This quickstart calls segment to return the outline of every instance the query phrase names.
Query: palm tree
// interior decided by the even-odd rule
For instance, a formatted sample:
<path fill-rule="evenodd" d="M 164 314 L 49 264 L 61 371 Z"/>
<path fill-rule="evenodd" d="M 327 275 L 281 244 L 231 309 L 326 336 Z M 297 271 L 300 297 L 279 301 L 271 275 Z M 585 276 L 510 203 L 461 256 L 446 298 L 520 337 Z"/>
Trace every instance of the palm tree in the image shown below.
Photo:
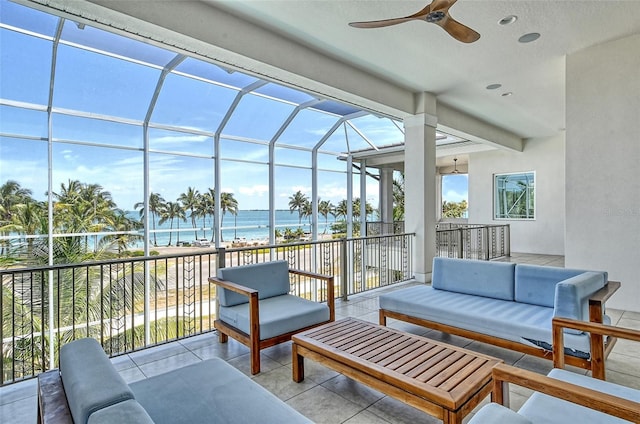
<path fill-rule="evenodd" d="M 121 233 L 128 232 L 142 227 L 139 221 L 129 218 L 123 210 L 119 209 L 115 209 L 106 219 L 107 228 L 114 232 Z M 115 243 L 119 254 L 126 250 L 129 245 L 135 241 L 143 238 L 143 236 L 131 234 L 113 234 L 104 237 L 101 242 L 106 249 L 110 243 Z"/>
<path fill-rule="evenodd" d="M 29 189 L 22 188 L 18 182 L 13 180 L 7 180 L 0 188 L 0 227 L 12 224 L 12 214 L 16 205 L 24 204 L 32 201 L 31 197 L 32 193 Z M 5 255 L 5 250 L 9 244 L 9 240 L 3 241 L 1 243 L 0 255 Z M 5 234 L 5 230 L 0 230 L 0 234 Z"/>
<path fill-rule="evenodd" d="M 348 210 L 347 199 L 342 199 L 335 208 L 334 211 L 334 215 L 337 217 L 342 217 L 346 218 L 348 214 Z"/>
<path fill-rule="evenodd" d="M 404 218 L 404 173 L 400 173 L 400 177 L 397 179 L 394 178 L 393 183 L 393 221 L 402 221 Z"/>
<path fill-rule="evenodd" d="M 170 201 L 166 203 L 164 208 L 161 213 L 161 217 L 159 221 L 159 225 L 161 225 L 168 221 L 170 222 L 170 232 L 168 244 L 170 247 L 172 243 L 172 237 L 173 223 L 176 218 L 178 218 L 178 231 L 179 229 L 179 220 L 182 219 L 183 221 L 187 219 L 186 218 L 184 210 L 178 202 L 172 202 Z M 177 244 L 179 244 L 179 230 L 177 238 L 178 236 Z"/>
<path fill-rule="evenodd" d="M 307 196 L 298 190 L 294 195 L 290 197 L 289 202 L 289 208 L 292 213 L 297 210 L 299 214 L 299 225 L 301 225 L 301 221 L 303 214 L 303 209 L 305 204 L 308 200 Z"/>
<path fill-rule="evenodd" d="M 154 241 L 154 246 L 157 246 L 156 225 L 156 217 L 160 215 L 165 206 L 165 200 L 160 194 L 151 192 L 149 196 L 149 211 L 151 215 L 153 235 Z M 139 202 L 134 205 L 135 209 L 140 209 L 140 216 L 143 217 L 144 215 L 144 202 Z"/>
<path fill-rule="evenodd" d="M 183 193 L 178 197 L 178 201 L 182 203 L 184 209 L 190 211 L 190 216 L 192 224 L 194 231 L 195 239 L 198 240 L 198 234 L 196 224 L 196 211 L 199 206 L 200 202 L 200 192 L 196 189 L 192 187 L 188 187 L 187 192 Z"/>
<path fill-rule="evenodd" d="M 304 203 L 301 209 L 302 211 L 302 215 L 303 217 L 307 217 L 309 219 L 309 223 L 311 226 L 311 220 L 313 213 L 313 206 L 312 202 L 307 199 Z"/>
<path fill-rule="evenodd" d="M 332 213 L 333 213 L 334 207 L 334 206 L 330 201 L 326 200 L 321 200 L 319 199 L 318 209 L 318 213 L 325 218 L 325 227 L 323 233 L 324 234 L 326 234 L 328 222 L 328 215 Z"/>
<path fill-rule="evenodd" d="M 222 212 L 221 223 L 222 227 L 224 217 L 227 211 L 233 215 L 237 215 L 238 211 L 238 201 L 234 198 L 233 193 L 227 193 L 223 192 L 221 195 L 221 201 L 220 208 Z M 222 236 L 221 232 L 221 241 L 224 241 Z"/>
<path fill-rule="evenodd" d="M 202 194 L 202 209 L 205 216 L 211 216 L 212 227 L 213 227 L 213 223 L 215 219 L 215 190 L 209 187 L 208 192 Z M 212 243 L 214 241 L 215 231 L 212 230 L 212 234 L 211 241 Z"/>

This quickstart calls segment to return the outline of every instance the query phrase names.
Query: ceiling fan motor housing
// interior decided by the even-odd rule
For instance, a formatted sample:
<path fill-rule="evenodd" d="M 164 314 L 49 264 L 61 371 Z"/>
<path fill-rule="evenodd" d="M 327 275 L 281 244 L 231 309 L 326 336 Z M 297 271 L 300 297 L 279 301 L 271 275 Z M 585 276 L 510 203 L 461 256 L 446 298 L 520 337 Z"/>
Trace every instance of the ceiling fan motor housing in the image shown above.
<path fill-rule="evenodd" d="M 426 21 L 431 23 L 435 23 L 440 21 L 446 16 L 445 12 L 441 11 L 433 11 L 426 15 Z"/>

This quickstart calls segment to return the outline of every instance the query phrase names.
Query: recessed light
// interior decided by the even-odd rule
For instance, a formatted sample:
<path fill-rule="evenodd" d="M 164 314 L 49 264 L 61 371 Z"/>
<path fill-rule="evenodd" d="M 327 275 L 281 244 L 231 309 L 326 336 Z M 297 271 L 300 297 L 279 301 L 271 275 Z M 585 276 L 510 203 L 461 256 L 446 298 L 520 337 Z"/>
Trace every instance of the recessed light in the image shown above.
<path fill-rule="evenodd" d="M 495 84 L 491 84 L 487 86 L 486 87 L 487 90 L 492 90 L 500 88 L 503 85 L 496 83 Z"/>
<path fill-rule="evenodd" d="M 501 96 L 503 97 L 507 97 L 513 95 L 513 93 L 511 92 L 504 92 L 506 93 L 502 93 Z"/>
<path fill-rule="evenodd" d="M 509 15 L 500 20 L 499 23 L 501 25 L 508 25 L 513 23 L 519 18 L 515 15 Z"/>
<path fill-rule="evenodd" d="M 540 37 L 540 34 L 538 33 L 529 33 L 520 37 L 518 40 L 521 43 L 527 43 L 532 42 L 536 40 Z"/>

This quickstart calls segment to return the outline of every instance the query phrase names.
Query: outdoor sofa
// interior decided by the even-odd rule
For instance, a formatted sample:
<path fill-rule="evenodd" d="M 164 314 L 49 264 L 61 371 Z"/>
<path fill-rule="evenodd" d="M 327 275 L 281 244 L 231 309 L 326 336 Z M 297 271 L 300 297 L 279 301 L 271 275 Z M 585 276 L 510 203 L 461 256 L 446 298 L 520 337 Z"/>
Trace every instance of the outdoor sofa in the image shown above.
<path fill-rule="evenodd" d="M 552 343 L 552 317 L 563 317 L 599 323 L 611 323 L 604 309 L 605 302 L 620 286 L 620 282 L 609 282 L 607 273 L 563 268 L 487 261 L 443 258 L 436 257 L 433 261 L 432 285 L 421 284 L 381 295 L 379 299 L 380 308 L 379 315 L 380 325 L 386 325 L 387 318 L 394 318 L 444 332 L 469 338 L 540 357 L 551 359 Z M 615 337 L 591 336 L 579 330 L 567 329 L 564 343 L 568 364 L 592 370 L 594 377 L 604 379 L 604 360 L 615 343 Z"/>
<path fill-rule="evenodd" d="M 98 342 L 91 338 L 82 338 L 64 345 L 60 348 L 60 368 L 40 374 L 38 378 L 38 423 L 50 424 L 57 423 L 94 424 L 201 423 L 311 423 L 306 418 L 238 370 L 221 359 L 216 358 L 196 363 L 162 374 L 128 384 L 120 376 Z"/>

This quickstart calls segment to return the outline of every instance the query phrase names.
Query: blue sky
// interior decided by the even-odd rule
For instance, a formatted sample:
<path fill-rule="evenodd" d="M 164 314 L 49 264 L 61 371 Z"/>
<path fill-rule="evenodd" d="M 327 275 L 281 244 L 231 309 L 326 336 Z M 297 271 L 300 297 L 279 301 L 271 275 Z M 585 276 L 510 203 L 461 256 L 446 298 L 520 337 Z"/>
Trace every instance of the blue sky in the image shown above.
<path fill-rule="evenodd" d="M 175 57 L 174 53 L 88 27 L 81 29 L 71 21 L 65 21 L 56 59 L 53 100 L 51 160 L 54 192 L 70 179 L 101 185 L 110 192 L 120 208 L 129 209 L 142 200 L 144 167 L 142 122 L 148 113 L 163 65 Z M 234 89 L 209 83 L 207 78 L 240 87 L 256 82 L 255 78 L 235 72 L 229 73 L 214 65 L 188 57 L 166 78 L 151 114 L 149 134 L 149 175 L 150 189 L 173 201 L 190 186 L 202 192 L 213 186 L 215 171 L 212 133 L 218 128 L 238 92 Z M 15 179 L 42 200 L 47 189 L 48 157 L 46 109 L 51 78 L 53 44 L 51 39 L 59 18 L 1 0 L 2 24 L 41 33 L 41 38 L 0 27 L 0 97 L 6 101 L 0 108 L 0 133 L 19 137 L 0 137 L 0 181 Z M 268 209 L 268 142 L 296 106 L 291 103 L 278 102 L 268 97 L 273 95 L 298 103 L 312 99 L 309 95 L 268 83 L 253 94 L 245 95 L 223 129 L 220 145 L 222 192 L 233 192 L 241 209 Z M 275 154 L 276 172 L 276 208 L 287 209 L 290 196 L 298 190 L 311 194 L 311 159 L 311 152 L 281 147 L 286 145 L 313 148 L 339 117 L 308 108 L 302 111 L 279 137 Z M 319 154 L 320 173 L 319 197 L 336 203 L 347 197 L 345 178 L 346 163 L 329 154 Z M 402 132 L 389 120 L 369 115 L 352 121 L 362 134 L 378 146 L 400 143 L 403 139 Z M 323 150 L 336 153 L 371 147 L 352 127 L 346 126 L 338 129 L 322 146 Z M 458 201 L 466 197 L 466 176 L 447 177 L 443 192 L 445 200 Z M 367 178 L 367 200 L 377 207 L 378 189 L 375 180 Z M 78 48 L 73 43 L 87 45 L 116 56 L 104 55 Z M 354 179 L 354 197 L 359 197 L 359 179 Z M 97 116 L 112 117 L 123 122 L 93 119 Z M 128 56 L 140 62 L 126 61 L 116 55 Z M 186 131 L 177 131 L 167 127 L 180 127 Z"/>

